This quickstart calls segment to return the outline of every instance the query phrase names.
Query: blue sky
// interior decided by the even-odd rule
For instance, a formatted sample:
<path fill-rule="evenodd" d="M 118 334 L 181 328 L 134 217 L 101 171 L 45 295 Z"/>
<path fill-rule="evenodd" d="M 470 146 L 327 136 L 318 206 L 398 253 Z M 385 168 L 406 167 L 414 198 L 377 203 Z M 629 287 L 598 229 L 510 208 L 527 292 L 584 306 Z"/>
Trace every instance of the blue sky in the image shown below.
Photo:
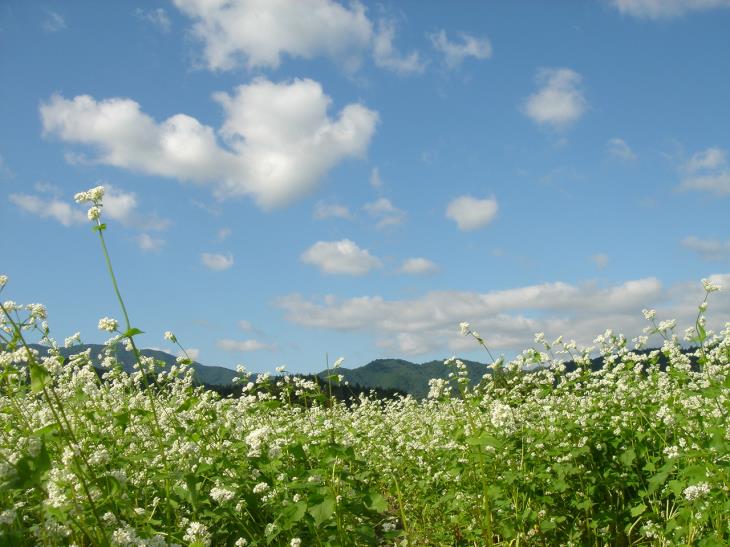
<path fill-rule="evenodd" d="M 108 245 L 134 325 L 145 331 L 142 345 L 170 350 L 162 333 L 171 329 L 200 362 L 265 371 L 285 363 L 291 372 L 323 369 L 326 352 L 354 368 L 379 357 L 400 357 L 420 362 L 453 354 L 484 360 L 473 341 L 459 335 L 459 321 L 469 321 L 495 351 L 510 356 L 531 344 L 535 331 L 587 343 L 608 327 L 635 338 L 645 325 L 641 309 L 658 308 L 658 317 L 690 325 L 702 296 L 702 277 L 730 286 L 730 31 L 730 3 L 725 0 L 600 0 L 581 2 L 404 2 L 267 1 L 31 2 L 11 1 L 0 6 L 0 212 L 3 234 L 1 271 L 11 277 L 3 298 L 47 304 L 52 331 L 59 341 L 79 330 L 85 342 L 104 341 L 96 323 L 102 316 L 120 317 L 95 235 L 74 193 L 104 184 Z M 718 330 L 730 317 L 730 300 L 724 291 L 712 295 L 708 322 Z"/>

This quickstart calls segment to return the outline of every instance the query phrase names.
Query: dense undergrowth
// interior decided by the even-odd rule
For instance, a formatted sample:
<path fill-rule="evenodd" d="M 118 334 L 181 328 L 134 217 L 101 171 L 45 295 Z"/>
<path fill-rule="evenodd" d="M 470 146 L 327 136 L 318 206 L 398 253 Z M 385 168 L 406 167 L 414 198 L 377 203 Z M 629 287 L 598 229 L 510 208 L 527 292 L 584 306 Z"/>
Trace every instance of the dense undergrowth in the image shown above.
<path fill-rule="evenodd" d="M 289 375 L 251 377 L 241 369 L 241 395 L 224 397 L 194 385 L 188 359 L 169 371 L 156 370 L 156 362 L 138 354 L 134 339 L 141 332 L 130 325 L 108 258 L 100 218 L 102 188 L 77 195 L 78 200 L 93 202 L 89 215 L 100 238 L 125 321 L 102 318 L 99 327 L 113 334 L 105 349 L 103 378 L 96 373 L 88 351 L 66 361 L 57 353 L 43 306 L 2 302 L 0 369 L 0 545 L 288 545 L 727 545 L 730 541 L 730 323 L 718 335 L 704 330 L 707 299 L 701 304 L 695 328 L 686 337 L 698 347 L 691 356 L 683 353 L 672 322 L 655 322 L 653 312 L 645 312 L 652 331 L 664 336 L 663 348 L 648 353 L 638 351 L 645 337 L 632 342 L 608 332 L 595 339 L 604 367 L 592 370 L 589 349 L 536 337 L 541 348 L 527 350 L 511 363 L 495 362 L 479 385 L 470 385 L 458 359 L 444 363 L 453 369 L 451 380 L 434 380 L 427 400 L 358 398 L 346 406 L 313 381 Z M 139 356 L 137 372 L 125 374 L 113 359 L 116 344 L 127 346 Z M 52 349 L 43 356 L 25 343 L 33 335 Z M 464 323 L 462 332 L 483 340 Z M 567 371 L 564 358 L 580 365 Z M 337 362 L 329 380 L 337 382 Z M 708 295 L 718 287 L 704 283 Z"/>

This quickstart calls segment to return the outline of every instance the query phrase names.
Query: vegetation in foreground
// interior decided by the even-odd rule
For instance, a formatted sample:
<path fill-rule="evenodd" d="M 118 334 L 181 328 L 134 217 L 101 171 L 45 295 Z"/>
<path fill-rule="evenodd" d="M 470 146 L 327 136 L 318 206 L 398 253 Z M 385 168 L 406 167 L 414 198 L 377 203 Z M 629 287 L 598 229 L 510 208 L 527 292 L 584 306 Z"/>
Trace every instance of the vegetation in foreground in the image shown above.
<path fill-rule="evenodd" d="M 2 302 L 0 333 L 0 545 L 287 545 L 727 545 L 730 541 L 730 322 L 719 335 L 705 330 L 706 299 L 700 306 L 696 324 L 684 337 L 698 347 L 691 356 L 682 352 L 673 321 L 656 322 L 653 311 L 644 311 L 652 331 L 665 337 L 662 349 L 643 353 L 644 335 L 631 342 L 608 331 L 595 340 L 605 365 L 598 371 L 589 366 L 591 349 L 535 336 L 540 349 L 530 349 L 508 364 L 497 359 L 478 386 L 471 383 L 464 363 L 450 359 L 451 378 L 432 381 L 427 400 L 404 397 L 384 401 L 362 396 L 348 407 L 312 381 L 291 376 L 251 378 L 240 369 L 241 396 L 228 398 L 194 385 L 190 359 L 181 358 L 178 366 L 161 371 L 154 359 L 141 355 L 134 341 L 140 331 L 131 325 L 109 262 L 101 219 L 103 187 L 78 194 L 76 200 L 92 202 L 89 217 L 94 223 L 125 320 L 101 319 L 99 327 L 113 334 L 105 347 L 103 379 L 96 373 L 87 350 L 65 361 L 48 328 L 44 306 Z M 126 373 L 113 357 L 120 343 L 136 354 L 136 371 Z M 52 352 L 44 357 L 25 341 L 36 332 Z M 486 347 L 482 338 L 464 322 L 461 330 Z M 568 358 L 583 366 L 568 371 L 561 359 Z M 337 361 L 328 380 L 338 381 Z M 707 296 L 718 288 L 705 281 Z M 64 345 L 73 346 L 79 337 L 70 337 Z"/>

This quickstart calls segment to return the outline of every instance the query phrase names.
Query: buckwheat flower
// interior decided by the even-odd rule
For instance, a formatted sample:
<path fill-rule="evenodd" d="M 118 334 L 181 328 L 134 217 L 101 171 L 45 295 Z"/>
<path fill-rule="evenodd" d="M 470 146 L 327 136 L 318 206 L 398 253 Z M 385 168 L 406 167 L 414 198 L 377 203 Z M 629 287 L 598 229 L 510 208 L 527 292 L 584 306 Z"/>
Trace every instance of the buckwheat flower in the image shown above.
<path fill-rule="evenodd" d="M 211 538 L 206 526 L 202 523 L 193 521 L 189 525 L 182 539 L 190 543 L 199 543 L 207 547 L 211 542 Z"/>
<path fill-rule="evenodd" d="M 215 487 L 211 489 L 210 494 L 211 499 L 221 504 L 232 500 L 235 496 L 234 492 L 223 488 Z"/>
<path fill-rule="evenodd" d="M 721 285 L 715 283 L 707 279 L 702 279 L 701 281 L 703 285 L 704 290 L 708 293 L 709 293 L 721 290 Z"/>
<path fill-rule="evenodd" d="M 234 543 L 234 547 L 245 547 L 247 544 L 248 546 L 248 540 L 245 538 L 241 537 Z"/>
<path fill-rule="evenodd" d="M 16 511 L 13 509 L 9 509 L 0 513 L 0 525 L 11 525 L 16 518 Z"/>
<path fill-rule="evenodd" d="M 698 484 L 689 486 L 683 490 L 683 494 L 685 498 L 689 501 L 693 501 L 699 498 L 704 496 L 709 493 L 711 489 L 708 483 L 698 483 Z"/>
<path fill-rule="evenodd" d="M 105 191 L 104 186 L 96 186 L 88 191 L 87 194 L 91 200 L 95 202 L 99 202 L 103 198 Z"/>
<path fill-rule="evenodd" d="M 344 361 L 344 359 L 345 358 L 341 357 L 337 359 L 333 365 L 332 369 L 336 369 L 341 367 Z"/>
<path fill-rule="evenodd" d="M 64 347 L 67 348 L 71 347 L 72 345 L 76 343 L 80 343 L 80 332 L 77 332 L 71 336 L 66 338 L 64 342 Z"/>
<path fill-rule="evenodd" d="M 659 323 L 658 327 L 657 327 L 659 331 L 670 330 L 675 328 L 677 323 L 676 320 L 664 320 Z"/>
<path fill-rule="evenodd" d="M 83 203 L 89 201 L 90 199 L 88 192 L 80 192 L 75 194 L 74 199 L 76 203 Z"/>
<path fill-rule="evenodd" d="M 105 317 L 100 319 L 98 325 L 99 330 L 105 330 L 103 331 L 113 332 L 117 331 L 118 327 L 118 321 L 111 318 Z"/>
<path fill-rule="evenodd" d="M 301 547 L 302 542 L 300 538 L 296 537 L 294 539 L 293 537 L 290 543 L 290 547 Z"/>
<path fill-rule="evenodd" d="M 98 206 L 93 206 L 89 208 L 87 212 L 87 216 L 89 220 L 94 221 L 99 219 L 101 215 L 101 210 Z"/>
<path fill-rule="evenodd" d="M 461 322 L 459 325 L 461 334 L 463 335 L 467 335 L 469 333 L 470 329 L 470 324 L 467 322 Z"/>
<path fill-rule="evenodd" d="M 648 309 L 643 309 L 642 312 L 646 320 L 650 320 L 654 319 L 656 315 L 656 311 L 655 309 L 651 309 L 647 310 Z"/>
<path fill-rule="evenodd" d="M 285 365 L 282 365 L 275 368 L 275 369 L 277 373 L 282 373 L 285 371 L 286 367 Z"/>
<path fill-rule="evenodd" d="M 164 339 L 174 343 L 177 342 L 176 336 L 170 331 L 166 331 L 164 334 Z"/>
<path fill-rule="evenodd" d="M 256 494 L 264 493 L 268 491 L 270 487 L 269 486 L 266 482 L 261 482 L 257 484 L 256 484 L 253 489 L 253 493 Z"/>
<path fill-rule="evenodd" d="M 7 283 L 8 281 L 8 277 L 5 275 L 0 275 L 0 289 L 4 287 Z"/>
<path fill-rule="evenodd" d="M 534 343 L 539 344 L 544 344 L 545 342 L 545 335 L 543 332 L 539 332 L 534 334 Z"/>

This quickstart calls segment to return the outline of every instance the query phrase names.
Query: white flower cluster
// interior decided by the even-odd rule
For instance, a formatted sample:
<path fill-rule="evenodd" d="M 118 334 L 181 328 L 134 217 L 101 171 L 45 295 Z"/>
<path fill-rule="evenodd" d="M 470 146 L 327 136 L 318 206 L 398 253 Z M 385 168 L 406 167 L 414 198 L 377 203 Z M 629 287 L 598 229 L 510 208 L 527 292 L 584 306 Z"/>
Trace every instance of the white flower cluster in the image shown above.
<path fill-rule="evenodd" d="M 119 324 L 117 320 L 107 317 L 103 317 L 105 318 L 100 319 L 98 325 L 98 329 L 110 332 L 114 332 L 118 330 Z"/>
<path fill-rule="evenodd" d="M 689 486 L 683 490 L 683 494 L 685 498 L 689 501 L 693 501 L 705 496 L 711 491 L 711 486 L 707 483 L 703 482 L 693 485 Z"/>

